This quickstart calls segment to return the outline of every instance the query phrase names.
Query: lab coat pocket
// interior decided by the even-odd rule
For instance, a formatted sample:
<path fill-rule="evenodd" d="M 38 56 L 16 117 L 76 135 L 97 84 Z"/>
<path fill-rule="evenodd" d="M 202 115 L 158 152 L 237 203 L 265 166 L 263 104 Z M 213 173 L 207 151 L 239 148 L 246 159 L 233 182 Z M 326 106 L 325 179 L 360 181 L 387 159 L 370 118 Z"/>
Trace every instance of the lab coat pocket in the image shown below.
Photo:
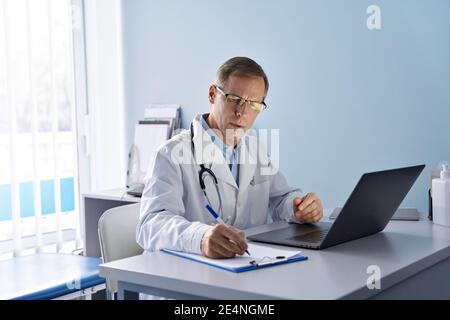
<path fill-rule="evenodd" d="M 250 183 L 249 189 L 250 209 L 250 217 L 251 225 L 254 226 L 265 224 L 267 220 L 269 205 L 270 180 L 268 177 L 260 176 L 255 176 Z"/>

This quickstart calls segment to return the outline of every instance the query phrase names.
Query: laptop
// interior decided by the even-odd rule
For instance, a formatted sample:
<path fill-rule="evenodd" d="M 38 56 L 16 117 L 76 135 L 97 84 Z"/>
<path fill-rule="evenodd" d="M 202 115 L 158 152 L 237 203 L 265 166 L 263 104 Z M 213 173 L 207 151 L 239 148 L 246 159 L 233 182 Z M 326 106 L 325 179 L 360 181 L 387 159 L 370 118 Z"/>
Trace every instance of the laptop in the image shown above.
<path fill-rule="evenodd" d="M 377 233 L 384 229 L 419 176 L 425 165 L 407 167 L 363 174 L 341 211 L 333 223 L 321 222 L 313 224 L 305 224 L 293 223 L 284 228 L 253 235 L 247 238 L 253 241 L 314 249 L 322 249 Z"/>

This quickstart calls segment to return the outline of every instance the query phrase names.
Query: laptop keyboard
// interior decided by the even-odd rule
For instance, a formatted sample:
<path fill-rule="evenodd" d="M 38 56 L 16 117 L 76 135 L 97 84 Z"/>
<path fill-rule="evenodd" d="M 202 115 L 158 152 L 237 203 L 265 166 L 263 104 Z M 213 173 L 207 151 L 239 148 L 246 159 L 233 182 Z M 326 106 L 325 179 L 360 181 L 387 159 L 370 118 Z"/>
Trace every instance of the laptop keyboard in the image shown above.
<path fill-rule="evenodd" d="M 324 239 L 327 234 L 329 230 L 319 230 L 317 231 L 312 232 L 305 234 L 297 235 L 288 239 L 289 240 L 293 240 L 298 241 L 315 243 L 320 242 Z"/>

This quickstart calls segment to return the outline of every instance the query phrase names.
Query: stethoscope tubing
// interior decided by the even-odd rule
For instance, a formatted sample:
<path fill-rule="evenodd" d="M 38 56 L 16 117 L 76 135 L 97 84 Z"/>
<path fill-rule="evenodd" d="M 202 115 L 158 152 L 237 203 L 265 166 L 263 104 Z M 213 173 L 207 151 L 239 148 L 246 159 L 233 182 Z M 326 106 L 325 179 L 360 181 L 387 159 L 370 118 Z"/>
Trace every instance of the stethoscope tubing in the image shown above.
<path fill-rule="evenodd" d="M 199 184 L 203 194 L 204 194 L 205 198 L 211 207 L 213 207 L 209 198 L 206 192 L 206 187 L 204 179 L 205 179 L 204 175 L 209 175 L 212 177 L 218 198 L 219 202 L 219 209 L 215 211 L 222 215 L 222 200 L 218 185 L 218 181 L 216 176 L 213 171 L 209 168 L 205 167 L 205 166 L 202 162 L 200 165 L 199 163 L 200 169 L 198 175 L 199 180 Z M 194 135 L 193 128 L 193 124 L 192 122 L 190 126 L 191 148 L 192 152 L 195 162 L 195 148 L 193 139 Z"/>

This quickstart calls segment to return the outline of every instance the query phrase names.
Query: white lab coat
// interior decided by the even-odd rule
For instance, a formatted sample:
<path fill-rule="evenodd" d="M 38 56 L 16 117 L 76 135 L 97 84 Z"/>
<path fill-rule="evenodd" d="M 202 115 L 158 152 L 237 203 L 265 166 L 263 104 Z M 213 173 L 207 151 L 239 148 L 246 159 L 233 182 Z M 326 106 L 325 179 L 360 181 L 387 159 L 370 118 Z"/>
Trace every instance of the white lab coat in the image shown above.
<path fill-rule="evenodd" d="M 136 237 L 138 243 L 146 252 L 167 248 L 200 254 L 200 243 L 203 235 L 215 222 L 204 206 L 207 202 L 200 188 L 198 175 L 200 168 L 199 163 L 203 163 L 215 173 L 222 199 L 222 217 L 230 224 L 241 229 L 267 224 L 269 213 L 274 221 L 295 219 L 293 209 L 293 199 L 298 196 L 302 196 L 302 190 L 288 186 L 285 178 L 275 167 L 268 157 L 266 152 L 256 142 L 255 138 L 248 135 L 242 139 L 239 166 L 239 188 L 236 183 L 227 164 L 224 160 L 222 152 L 211 140 L 209 134 L 203 130 L 198 114 L 193 121 L 195 160 L 192 152 L 190 130 L 185 130 L 173 137 L 160 147 L 149 169 L 141 201 L 140 216 Z M 214 209 L 218 209 L 219 205 L 217 193 L 210 175 L 206 175 L 205 182 L 208 196 Z M 179 163 L 184 161 L 192 164 Z"/>

